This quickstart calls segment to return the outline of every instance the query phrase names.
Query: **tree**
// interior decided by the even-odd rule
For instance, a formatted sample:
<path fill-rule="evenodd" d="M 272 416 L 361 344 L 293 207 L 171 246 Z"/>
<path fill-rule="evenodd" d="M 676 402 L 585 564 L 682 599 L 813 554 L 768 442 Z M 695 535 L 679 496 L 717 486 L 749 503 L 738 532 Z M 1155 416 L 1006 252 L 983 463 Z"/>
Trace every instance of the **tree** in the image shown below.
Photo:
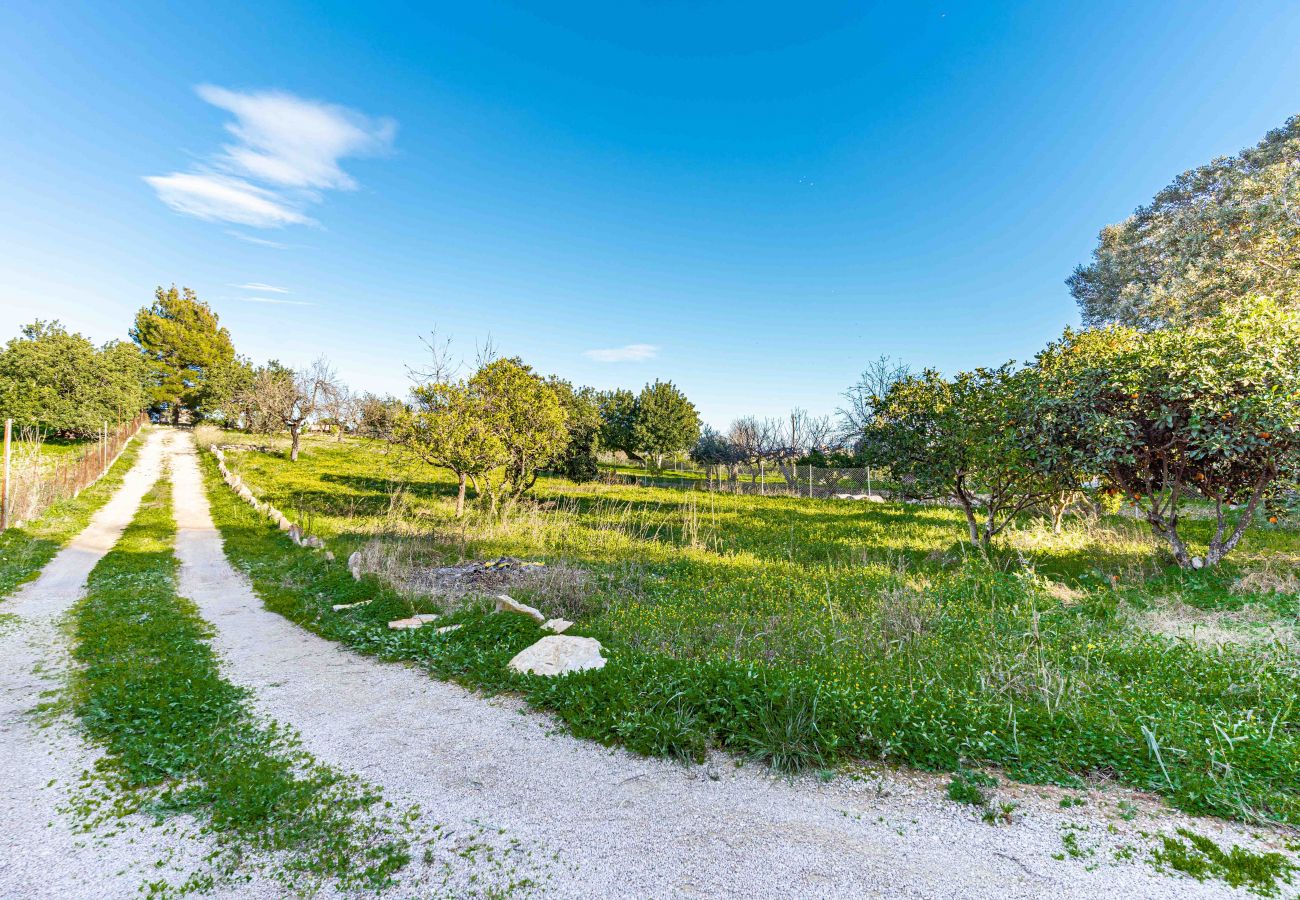
<path fill-rule="evenodd" d="M 381 397 L 368 393 L 361 395 L 358 404 L 358 421 L 357 430 L 359 434 L 375 439 L 387 440 L 391 438 L 402 414 L 407 411 L 404 402 L 392 396 Z"/>
<path fill-rule="evenodd" d="M 690 452 L 690 458 L 697 464 L 705 466 L 711 470 L 725 469 L 728 475 L 728 481 L 736 481 L 738 467 L 748 461 L 748 455 L 743 448 L 734 443 L 726 436 L 709 426 L 705 425 L 695 445 Z"/>
<path fill-rule="evenodd" d="M 218 316 L 188 288 L 178 290 L 174 284 L 170 289 L 156 288 L 154 305 L 139 310 L 130 336 L 151 362 L 154 375 L 152 398 L 156 407 L 169 413 L 174 425 L 180 422 L 182 410 L 197 418 L 229 398 L 217 394 L 225 383 L 219 374 L 234 363 L 235 354 L 228 330 L 220 326 Z"/>
<path fill-rule="evenodd" d="M 637 399 L 631 437 L 633 446 L 655 458 L 655 468 L 661 468 L 663 459 L 666 454 L 687 449 L 695 443 L 700 433 L 700 421 L 696 409 L 672 383 L 657 380 L 652 384 L 646 385 Z"/>
<path fill-rule="evenodd" d="M 879 403 L 889 392 L 893 385 L 910 374 L 910 368 L 900 361 L 895 363 L 888 355 L 883 355 L 867 365 L 860 375 L 858 382 L 845 391 L 843 395 L 846 405 L 836 410 L 840 420 L 840 432 L 843 442 L 850 446 L 859 442 L 874 420 Z"/>
<path fill-rule="evenodd" d="M 393 439 L 427 464 L 447 468 L 458 478 L 455 514 L 459 519 L 464 513 L 467 479 L 485 475 L 492 469 L 506 464 L 509 458 L 500 436 L 490 425 L 487 412 L 480 404 L 481 399 L 465 382 L 431 381 L 412 388 L 412 409 L 396 415 L 392 433 Z"/>
<path fill-rule="evenodd" d="M 617 389 L 601 392 L 596 397 L 601 416 L 600 445 L 611 450 L 621 451 L 631 458 L 639 459 L 634 444 L 634 426 L 636 421 L 637 401 L 636 395 L 625 389 Z"/>
<path fill-rule="evenodd" d="M 597 459 L 603 422 L 598 393 L 591 387 L 575 388 L 568 382 L 554 375 L 545 380 L 560 401 L 566 413 L 567 442 L 553 465 L 572 481 L 581 483 L 595 479 L 599 472 Z"/>
<path fill-rule="evenodd" d="M 148 373 L 144 359 L 133 345 L 118 341 L 98 347 L 82 335 L 68 332 L 59 322 L 37 321 L 23 328 L 21 336 L 10 340 L 0 353 L 0 415 L 55 432 L 64 437 L 88 437 L 97 433 L 104 422 L 114 423 L 134 417 L 148 402 Z"/>
<path fill-rule="evenodd" d="M 301 428 L 313 418 L 337 388 L 336 375 L 326 359 L 322 356 L 306 369 L 299 371 L 290 370 L 274 361 L 256 372 L 251 390 L 251 400 L 257 418 L 263 427 L 282 427 L 287 429 L 291 436 L 290 460 L 296 462 L 299 456 Z"/>
<path fill-rule="evenodd" d="M 336 441 L 341 442 L 346 432 L 354 429 L 359 422 L 361 397 L 355 394 L 343 383 L 337 381 L 332 391 L 328 392 L 322 403 L 323 419 L 336 429 Z"/>
<path fill-rule="evenodd" d="M 887 465 L 897 478 L 910 480 L 920 495 L 951 498 L 964 510 L 971 542 L 985 547 L 1023 511 L 1048 501 L 1057 484 L 1045 475 L 1031 449 L 1025 445 L 1023 430 L 1033 427 L 1027 412 L 1022 374 L 1016 374 L 1009 364 L 996 369 L 983 369 L 960 373 L 949 381 L 932 369 L 898 380 L 878 404 L 875 418 L 864 437 L 863 451 L 872 465 Z"/>
<path fill-rule="evenodd" d="M 1209 316 L 1250 294 L 1270 295 L 1286 305 L 1300 304 L 1300 117 L 1293 117 L 1282 127 L 1268 133 L 1258 145 L 1232 157 L 1220 158 L 1183 174 L 1127 219 L 1102 229 L 1091 263 L 1078 267 L 1067 281 L 1087 327 L 1116 323 L 1144 329 L 1183 324 Z"/>
<path fill-rule="evenodd" d="M 467 382 L 474 409 L 503 448 L 505 458 L 499 479 L 489 474 L 483 480 L 494 512 L 504 512 L 535 483 L 539 469 L 555 459 L 567 442 L 566 412 L 554 390 L 519 359 L 496 359 L 481 366 Z"/>
<path fill-rule="evenodd" d="M 1300 474 L 1300 313 L 1267 299 L 1253 299 L 1186 327 L 1148 332 L 1117 326 L 1080 332 L 1069 331 L 1038 356 L 1034 377 L 1039 382 L 1031 415 L 1037 432 L 1050 437 L 1044 443 L 1067 464 L 1098 469 L 1109 488 L 1136 502 L 1155 534 L 1167 542 L 1179 567 L 1215 566 L 1236 547 L 1260 508 L 1277 502 Z M 1180 503 L 1190 494 L 1198 494 L 1213 504 L 1216 525 L 1203 559 L 1193 556 L 1179 530 Z"/>

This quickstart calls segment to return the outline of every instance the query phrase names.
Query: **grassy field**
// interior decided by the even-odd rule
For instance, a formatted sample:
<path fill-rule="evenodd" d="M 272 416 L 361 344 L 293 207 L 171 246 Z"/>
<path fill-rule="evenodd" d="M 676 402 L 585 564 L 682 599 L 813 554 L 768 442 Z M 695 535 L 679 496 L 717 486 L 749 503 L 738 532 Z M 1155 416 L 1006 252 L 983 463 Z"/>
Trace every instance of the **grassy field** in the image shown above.
<path fill-rule="evenodd" d="M 228 552 L 273 608 L 317 631 L 366 651 L 416 661 L 435 672 L 487 689 L 518 689 L 537 705 L 554 711 L 578 734 L 648 752 L 694 758 L 713 745 L 784 768 L 831 767 L 846 759 L 885 759 L 937 770 L 994 765 L 1020 781 L 1072 784 L 1111 780 L 1161 793 L 1184 810 L 1300 825 L 1300 683 L 1295 646 L 1297 531 L 1269 525 L 1251 532 L 1232 568 L 1189 575 L 1171 571 L 1141 526 L 1127 519 L 1071 524 L 1061 536 L 1026 520 L 984 560 L 963 545 L 960 513 L 940 507 L 744 496 L 540 480 L 532 503 L 505 522 L 451 518 L 454 484 L 445 473 L 412 466 L 379 443 L 311 440 L 297 465 L 272 452 L 234 453 L 228 458 L 253 488 L 342 554 L 377 540 L 398 566 L 510 555 L 546 561 L 552 576 L 510 590 L 513 595 L 579 623 L 574 632 L 600 638 L 611 660 L 601 671 L 549 682 L 506 675 L 503 662 L 538 636 L 536 627 L 459 600 L 449 611 L 467 627 L 448 635 L 387 632 L 386 619 L 447 604 L 436 597 L 413 601 L 294 548 L 211 481 Z M 372 597 L 375 603 L 334 614 L 329 604 Z M 1194 522 L 1190 538 L 1205 541 L 1209 523 Z"/>

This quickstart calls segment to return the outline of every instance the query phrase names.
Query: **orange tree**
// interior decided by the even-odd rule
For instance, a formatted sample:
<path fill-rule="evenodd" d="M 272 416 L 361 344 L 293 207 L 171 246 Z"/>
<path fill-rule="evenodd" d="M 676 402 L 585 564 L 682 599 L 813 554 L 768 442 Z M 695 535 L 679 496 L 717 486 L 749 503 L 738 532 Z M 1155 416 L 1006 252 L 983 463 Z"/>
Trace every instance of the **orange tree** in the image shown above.
<path fill-rule="evenodd" d="M 1138 505 L 1156 535 L 1167 542 L 1179 567 L 1215 566 L 1234 549 L 1260 510 L 1273 505 L 1294 486 L 1300 469 L 1300 315 L 1267 299 L 1253 299 L 1188 327 L 1144 332 L 1120 326 L 1079 332 L 1070 331 L 1040 354 L 1028 377 L 1031 414 L 1038 437 L 1034 447 L 1042 465 L 1095 471 L 1110 491 L 1118 491 Z M 1180 504 L 1190 496 L 1203 498 L 1213 506 L 1216 525 L 1203 558 L 1192 553 L 1179 531 Z"/>
<path fill-rule="evenodd" d="M 1066 467 L 1041 467 L 1024 432 L 1033 426 L 1026 406 L 1025 373 L 1007 366 L 959 373 L 949 380 L 933 369 L 899 378 L 877 402 L 874 418 L 864 432 L 862 450 L 868 464 L 888 466 L 895 477 L 910 482 L 917 494 L 952 500 L 964 511 L 971 543 L 986 546 L 1023 511 L 1050 505 L 1063 489 L 1057 474 Z"/>

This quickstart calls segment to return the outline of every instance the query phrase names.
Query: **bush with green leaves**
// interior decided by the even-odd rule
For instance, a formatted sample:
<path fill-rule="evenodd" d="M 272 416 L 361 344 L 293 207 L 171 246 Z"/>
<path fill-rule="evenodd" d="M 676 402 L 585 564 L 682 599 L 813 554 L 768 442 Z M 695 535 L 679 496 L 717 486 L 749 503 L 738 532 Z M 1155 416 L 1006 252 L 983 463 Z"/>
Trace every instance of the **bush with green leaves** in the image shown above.
<path fill-rule="evenodd" d="M 144 358 L 132 344 L 113 341 L 99 348 L 83 335 L 68 332 L 61 323 L 37 321 L 23 328 L 21 336 L 10 340 L 0 353 L 0 417 L 14 418 L 16 426 L 29 425 L 70 438 L 94 436 L 103 424 L 130 420 L 148 404 L 148 372 Z"/>
<path fill-rule="evenodd" d="M 870 465 L 885 466 L 921 496 L 951 499 L 964 511 L 971 542 L 985 546 L 1027 509 L 1051 503 L 1061 492 L 1073 489 L 1076 475 L 1066 467 L 1042 467 L 1026 434 L 1034 428 L 1026 403 L 1027 375 L 1008 364 L 996 369 L 979 369 L 947 379 L 933 369 L 899 378 L 877 405 L 876 415 L 863 435 L 862 452 Z"/>
<path fill-rule="evenodd" d="M 1214 566 L 1235 548 L 1260 511 L 1281 503 L 1300 473 L 1300 312 L 1257 298 L 1187 327 L 1148 332 L 1122 327 L 1067 333 L 1039 355 L 1030 377 L 1031 414 L 1044 464 L 1096 469 L 1108 487 L 1138 504 L 1156 536 L 1166 541 L 1179 567 Z M 1180 531 L 1181 502 L 1190 497 L 1201 497 L 1213 506 L 1215 525 L 1203 558 L 1194 555 Z"/>

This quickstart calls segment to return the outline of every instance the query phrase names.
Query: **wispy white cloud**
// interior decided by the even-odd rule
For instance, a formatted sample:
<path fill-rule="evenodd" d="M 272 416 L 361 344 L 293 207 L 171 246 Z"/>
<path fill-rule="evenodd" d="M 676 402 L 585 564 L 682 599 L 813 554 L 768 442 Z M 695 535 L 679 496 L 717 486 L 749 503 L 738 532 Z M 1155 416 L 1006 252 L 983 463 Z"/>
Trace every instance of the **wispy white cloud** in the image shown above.
<path fill-rule="evenodd" d="M 244 283 L 246 284 L 231 285 L 232 287 L 257 292 L 266 292 L 282 294 L 288 294 L 293 292 L 283 288 L 259 282 Z"/>
<path fill-rule="evenodd" d="M 285 305 L 312 306 L 316 304 L 310 302 L 280 298 L 260 297 L 240 297 L 239 300 L 243 302 L 264 304 Z"/>
<path fill-rule="evenodd" d="M 179 213 L 258 228 L 313 223 L 303 209 L 322 200 L 321 191 L 356 189 L 356 181 L 340 167 L 342 159 L 379 154 L 390 148 L 397 126 L 391 119 L 373 119 L 346 107 L 298 97 L 283 91 L 239 92 L 211 85 L 201 85 L 195 89 L 203 100 L 234 115 L 225 128 L 235 139 L 196 170 L 146 178 L 161 200 Z M 240 240 L 275 245 L 235 232 Z"/>
<path fill-rule="evenodd" d="M 195 90 L 204 101 L 232 113 L 236 119 L 225 127 L 239 142 L 223 147 L 223 157 L 231 168 L 258 180 L 294 188 L 325 189 L 354 189 L 357 183 L 338 165 L 342 158 L 382 153 L 389 147 L 397 129 L 392 119 L 372 119 L 346 107 L 301 98 L 283 91 L 241 93 L 210 85 L 201 85 Z"/>
<path fill-rule="evenodd" d="M 284 243 L 266 239 L 251 235 L 245 234 L 235 230 L 226 230 L 227 234 L 239 240 L 256 245 L 277 249 L 288 249 L 290 245 Z"/>
<path fill-rule="evenodd" d="M 659 347 L 651 344 L 638 343 L 616 348 L 594 349 L 585 351 L 583 355 L 593 361 L 609 363 L 643 361 L 653 359 L 658 355 Z"/>
<path fill-rule="evenodd" d="M 174 173 L 164 176 L 150 176 L 145 178 L 163 202 L 177 212 L 212 221 L 223 221 L 255 227 L 279 227 L 289 224 L 310 224 L 312 220 L 292 207 L 279 195 L 242 179 L 211 173 Z"/>

